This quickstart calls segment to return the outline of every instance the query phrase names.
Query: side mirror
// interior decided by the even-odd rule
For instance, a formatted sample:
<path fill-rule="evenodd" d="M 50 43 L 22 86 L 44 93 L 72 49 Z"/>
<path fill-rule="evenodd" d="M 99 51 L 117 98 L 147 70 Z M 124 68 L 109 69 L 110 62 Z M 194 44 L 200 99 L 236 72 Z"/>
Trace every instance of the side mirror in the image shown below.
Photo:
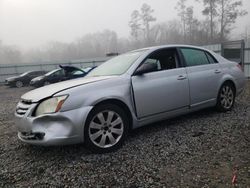
<path fill-rule="evenodd" d="M 153 72 L 158 70 L 157 68 L 157 64 L 155 63 L 145 63 L 143 64 L 136 70 L 135 75 L 141 75 L 146 73 Z"/>

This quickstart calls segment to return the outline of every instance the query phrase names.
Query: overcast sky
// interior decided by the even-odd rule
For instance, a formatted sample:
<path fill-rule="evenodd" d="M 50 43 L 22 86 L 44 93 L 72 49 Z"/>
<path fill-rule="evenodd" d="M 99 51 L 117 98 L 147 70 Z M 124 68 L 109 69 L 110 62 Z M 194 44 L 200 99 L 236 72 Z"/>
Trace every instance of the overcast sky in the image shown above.
<path fill-rule="evenodd" d="M 130 15 L 133 10 L 139 9 L 143 3 L 147 3 L 155 10 L 154 15 L 157 19 L 157 22 L 161 22 L 173 19 L 177 17 L 177 14 L 175 8 L 177 0 L 0 0 L 0 39 L 5 44 L 12 45 L 16 45 L 24 49 L 28 49 L 34 47 L 38 47 L 43 45 L 50 41 L 54 41 L 71 42 L 87 33 L 99 32 L 105 29 L 108 29 L 116 31 L 119 37 L 129 37 L 129 30 L 128 23 L 130 19 Z M 247 16 L 238 20 L 237 24 L 238 28 L 233 32 L 238 34 L 245 31 L 246 26 L 250 26 L 250 0 L 243 0 L 244 7 L 249 13 Z M 192 3 L 195 7 L 196 12 L 201 11 L 197 9 L 202 9 L 202 4 L 196 5 Z M 201 16 L 197 12 L 196 16 Z"/>

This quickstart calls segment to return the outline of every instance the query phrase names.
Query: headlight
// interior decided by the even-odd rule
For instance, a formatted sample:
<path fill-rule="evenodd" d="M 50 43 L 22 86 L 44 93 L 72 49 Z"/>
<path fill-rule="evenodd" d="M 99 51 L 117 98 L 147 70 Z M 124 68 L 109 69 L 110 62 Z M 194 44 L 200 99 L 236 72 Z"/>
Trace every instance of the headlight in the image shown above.
<path fill-rule="evenodd" d="M 58 112 L 61 108 L 65 100 L 67 99 L 68 95 L 63 95 L 65 96 L 61 96 L 50 98 L 40 103 L 36 110 L 35 115 L 36 116 L 40 116 L 38 115 L 53 113 Z"/>

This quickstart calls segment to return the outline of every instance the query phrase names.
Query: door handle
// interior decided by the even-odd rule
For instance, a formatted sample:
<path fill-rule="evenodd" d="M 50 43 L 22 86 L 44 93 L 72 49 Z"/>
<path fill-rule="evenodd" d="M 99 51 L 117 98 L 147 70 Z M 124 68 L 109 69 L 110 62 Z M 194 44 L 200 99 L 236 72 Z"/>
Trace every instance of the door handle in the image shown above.
<path fill-rule="evenodd" d="M 213 71 L 217 74 L 222 73 L 220 72 L 222 71 L 218 70 Z"/>
<path fill-rule="evenodd" d="M 187 78 L 186 76 L 180 75 L 179 75 L 177 79 L 178 80 L 183 80 Z"/>

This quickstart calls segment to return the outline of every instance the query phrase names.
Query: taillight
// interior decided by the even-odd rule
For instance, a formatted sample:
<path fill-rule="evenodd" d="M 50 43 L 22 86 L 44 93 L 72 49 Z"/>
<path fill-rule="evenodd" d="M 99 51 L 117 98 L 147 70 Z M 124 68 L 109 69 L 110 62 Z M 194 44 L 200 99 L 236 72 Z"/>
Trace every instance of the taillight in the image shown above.
<path fill-rule="evenodd" d="M 243 68 L 238 62 L 237 66 L 243 73 Z"/>

